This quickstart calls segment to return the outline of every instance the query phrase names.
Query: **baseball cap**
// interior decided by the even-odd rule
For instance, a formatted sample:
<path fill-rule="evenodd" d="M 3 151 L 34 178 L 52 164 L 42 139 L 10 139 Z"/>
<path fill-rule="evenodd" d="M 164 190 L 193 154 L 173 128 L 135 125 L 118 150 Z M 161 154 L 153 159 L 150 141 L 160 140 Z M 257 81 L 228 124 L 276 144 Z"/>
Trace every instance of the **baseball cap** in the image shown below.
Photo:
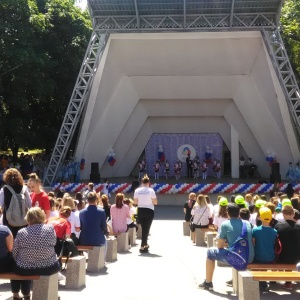
<path fill-rule="evenodd" d="M 266 203 L 266 201 L 259 199 L 255 202 L 255 206 L 258 208 L 259 208 L 263 207 Z"/>
<path fill-rule="evenodd" d="M 292 204 L 290 200 L 290 199 L 285 198 L 285 199 L 282 200 L 282 207 L 286 205 L 288 205 L 292 206 Z"/>
<path fill-rule="evenodd" d="M 260 217 L 260 219 L 263 221 L 271 221 L 272 219 L 272 213 L 270 209 L 266 207 L 262 207 L 262 209 L 261 207 L 259 211 Z"/>
<path fill-rule="evenodd" d="M 245 201 L 243 196 L 239 195 L 238 194 L 235 198 L 235 203 L 239 205 L 241 205 L 245 204 Z"/>
<path fill-rule="evenodd" d="M 228 201 L 227 198 L 223 197 L 221 197 L 219 201 L 219 205 L 222 206 L 227 206 L 228 205 Z"/>

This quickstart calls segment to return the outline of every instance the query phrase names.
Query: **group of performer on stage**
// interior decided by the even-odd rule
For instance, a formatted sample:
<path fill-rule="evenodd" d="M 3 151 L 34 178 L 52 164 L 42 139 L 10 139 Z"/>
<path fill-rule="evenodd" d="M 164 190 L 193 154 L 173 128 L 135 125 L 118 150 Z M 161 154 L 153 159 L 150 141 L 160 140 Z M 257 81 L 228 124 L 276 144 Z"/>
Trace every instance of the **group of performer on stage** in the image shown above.
<path fill-rule="evenodd" d="M 288 171 L 286 175 L 286 179 L 288 180 L 292 183 L 299 183 L 300 181 L 300 167 L 298 162 L 294 167 L 291 161 L 289 164 L 289 166 Z"/>
<path fill-rule="evenodd" d="M 205 180 L 207 179 L 207 172 L 209 167 L 211 167 L 214 173 L 214 177 L 221 178 L 221 161 L 215 158 L 211 161 L 207 161 L 205 158 L 201 163 L 199 156 L 196 156 L 193 160 L 190 158 L 190 154 L 188 154 L 186 159 L 187 173 L 187 177 L 192 177 L 196 179 L 200 177 L 200 170 L 202 173 L 202 179 Z M 154 179 L 158 181 L 160 176 L 160 172 L 163 168 L 165 177 L 167 180 L 170 176 L 171 166 L 168 160 L 163 161 L 157 160 L 153 166 L 154 170 Z M 148 165 L 144 156 L 138 165 L 139 171 L 139 180 L 147 173 L 147 167 Z M 176 180 L 180 179 L 182 171 L 182 163 L 179 159 L 174 163 L 173 168 Z"/>

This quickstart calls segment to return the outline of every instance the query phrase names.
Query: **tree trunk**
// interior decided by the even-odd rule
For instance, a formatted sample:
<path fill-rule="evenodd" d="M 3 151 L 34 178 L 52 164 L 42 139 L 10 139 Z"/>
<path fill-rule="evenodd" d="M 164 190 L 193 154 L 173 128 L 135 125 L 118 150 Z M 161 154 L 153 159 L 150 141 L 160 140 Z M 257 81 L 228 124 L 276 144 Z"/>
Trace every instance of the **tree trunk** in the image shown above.
<path fill-rule="evenodd" d="M 10 146 L 11 150 L 13 154 L 13 162 L 17 162 L 18 160 L 18 155 L 19 145 L 17 145 L 13 143 L 14 144 Z"/>

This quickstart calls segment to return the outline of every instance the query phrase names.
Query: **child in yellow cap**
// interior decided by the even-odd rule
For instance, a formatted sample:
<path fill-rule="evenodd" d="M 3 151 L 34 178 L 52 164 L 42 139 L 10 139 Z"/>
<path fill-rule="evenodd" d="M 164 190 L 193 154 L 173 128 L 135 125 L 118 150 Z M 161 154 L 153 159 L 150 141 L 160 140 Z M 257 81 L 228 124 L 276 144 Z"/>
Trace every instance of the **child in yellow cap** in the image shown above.
<path fill-rule="evenodd" d="M 275 241 L 277 237 L 277 231 L 269 226 L 272 219 L 272 211 L 266 207 L 262 207 L 259 211 L 260 219 L 263 224 L 252 229 L 252 239 L 254 247 L 255 253 L 254 261 L 257 263 L 270 263 L 274 262 L 276 257 L 274 247 Z M 265 290 L 269 287 L 266 282 L 260 282 L 260 288 Z"/>

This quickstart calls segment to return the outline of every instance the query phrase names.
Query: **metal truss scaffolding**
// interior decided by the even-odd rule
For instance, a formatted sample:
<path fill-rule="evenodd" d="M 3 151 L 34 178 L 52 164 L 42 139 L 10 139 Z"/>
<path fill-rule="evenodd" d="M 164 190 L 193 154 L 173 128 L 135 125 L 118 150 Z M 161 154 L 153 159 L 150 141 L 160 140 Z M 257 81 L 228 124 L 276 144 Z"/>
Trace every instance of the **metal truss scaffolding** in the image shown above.
<path fill-rule="evenodd" d="M 91 37 L 83 62 L 74 88 L 61 128 L 54 148 L 52 152 L 52 155 L 45 175 L 43 184 L 46 186 L 51 186 L 55 179 L 56 175 L 61 163 L 64 161 L 75 130 L 83 111 L 88 98 L 89 90 L 91 86 L 93 79 L 107 42 L 109 34 L 102 34 L 98 31 L 94 31 Z"/>
<path fill-rule="evenodd" d="M 273 65 L 276 71 L 285 95 L 289 108 L 291 114 L 295 124 L 294 124 L 299 138 L 300 134 L 300 93 L 298 85 L 293 71 L 283 42 L 280 33 L 278 29 L 272 31 L 268 30 L 263 30 L 263 36 L 271 57 Z"/>
<path fill-rule="evenodd" d="M 139 30 L 146 31 L 163 31 L 171 29 L 180 31 L 203 30 L 214 30 L 231 29 L 235 28 L 240 30 L 244 29 L 255 29 L 263 27 L 270 28 L 276 27 L 278 23 L 282 4 L 282 0 L 219 0 L 217 1 L 207 0 L 110 0 L 88 0 L 89 9 L 93 20 L 94 27 L 100 30 L 121 31 L 135 31 Z"/>

